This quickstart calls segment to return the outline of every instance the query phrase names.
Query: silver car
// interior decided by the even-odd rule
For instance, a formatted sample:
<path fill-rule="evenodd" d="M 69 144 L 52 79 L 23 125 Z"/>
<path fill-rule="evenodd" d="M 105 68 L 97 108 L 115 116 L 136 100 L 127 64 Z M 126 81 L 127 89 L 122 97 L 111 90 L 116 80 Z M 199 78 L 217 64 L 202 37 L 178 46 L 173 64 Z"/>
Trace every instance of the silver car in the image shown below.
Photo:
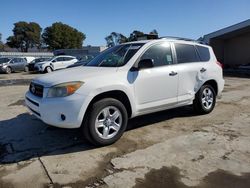
<path fill-rule="evenodd" d="M 0 71 L 8 74 L 13 73 L 11 72 L 25 71 L 25 67 L 27 64 L 27 60 L 26 62 L 25 58 L 19 57 L 17 58 L 0 58 Z"/>

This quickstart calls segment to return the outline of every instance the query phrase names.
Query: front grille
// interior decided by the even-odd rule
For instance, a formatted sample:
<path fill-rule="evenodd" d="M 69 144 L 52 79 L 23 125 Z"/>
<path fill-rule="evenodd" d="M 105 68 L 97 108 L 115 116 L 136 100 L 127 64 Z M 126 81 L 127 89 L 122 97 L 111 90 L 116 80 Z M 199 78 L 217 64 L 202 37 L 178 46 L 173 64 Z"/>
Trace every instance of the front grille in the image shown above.
<path fill-rule="evenodd" d="M 44 87 L 41 85 L 31 82 L 29 89 L 32 94 L 39 97 L 43 97 L 43 93 Z"/>

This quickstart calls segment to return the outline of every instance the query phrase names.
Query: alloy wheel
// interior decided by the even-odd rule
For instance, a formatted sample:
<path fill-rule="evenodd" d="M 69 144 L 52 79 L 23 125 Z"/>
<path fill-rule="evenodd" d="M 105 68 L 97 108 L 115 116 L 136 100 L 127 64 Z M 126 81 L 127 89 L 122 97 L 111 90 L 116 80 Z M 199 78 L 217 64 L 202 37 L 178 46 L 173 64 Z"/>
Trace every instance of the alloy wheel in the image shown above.
<path fill-rule="evenodd" d="M 202 104 L 205 109 L 208 110 L 213 106 L 214 99 L 214 95 L 211 89 L 209 88 L 205 88 L 202 93 Z"/>
<path fill-rule="evenodd" d="M 110 139 L 114 137 L 119 131 L 122 125 L 122 115 L 119 109 L 114 106 L 108 106 L 101 110 L 99 114 L 97 115 L 95 123 L 95 130 L 99 137 L 103 139 Z"/>

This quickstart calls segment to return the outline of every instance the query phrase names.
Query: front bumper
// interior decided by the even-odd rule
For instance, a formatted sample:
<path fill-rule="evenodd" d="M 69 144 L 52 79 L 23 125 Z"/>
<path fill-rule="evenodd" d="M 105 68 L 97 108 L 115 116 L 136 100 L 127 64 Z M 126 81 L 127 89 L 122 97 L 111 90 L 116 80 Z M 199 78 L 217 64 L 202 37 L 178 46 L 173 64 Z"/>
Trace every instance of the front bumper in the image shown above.
<path fill-rule="evenodd" d="M 67 97 L 55 98 L 42 98 L 35 96 L 29 91 L 25 94 L 25 99 L 26 105 L 30 112 L 40 119 L 44 122 L 50 125 L 62 128 L 78 128 L 81 126 L 83 117 L 87 107 L 85 96 L 80 95 L 76 93 L 72 95 Z M 63 114 L 65 116 L 65 120 L 61 119 Z"/>
<path fill-rule="evenodd" d="M 0 72 L 6 72 L 6 67 L 1 66 L 0 68 Z"/>

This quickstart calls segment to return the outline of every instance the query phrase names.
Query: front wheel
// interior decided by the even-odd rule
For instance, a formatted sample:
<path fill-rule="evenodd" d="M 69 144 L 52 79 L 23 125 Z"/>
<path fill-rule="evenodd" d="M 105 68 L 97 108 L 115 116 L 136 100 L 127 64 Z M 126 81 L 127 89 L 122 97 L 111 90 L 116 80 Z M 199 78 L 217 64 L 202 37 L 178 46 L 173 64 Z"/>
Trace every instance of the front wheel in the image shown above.
<path fill-rule="evenodd" d="M 216 101 L 216 95 L 214 90 L 212 86 L 208 85 L 203 85 L 197 93 L 196 92 L 195 98 L 193 102 L 193 106 L 195 111 L 200 114 L 206 114 L 210 113 L 213 109 L 215 105 Z"/>
<path fill-rule="evenodd" d="M 49 73 L 53 71 L 51 67 L 46 67 L 45 71 L 47 72 L 45 73 Z"/>
<path fill-rule="evenodd" d="M 106 98 L 96 102 L 92 106 L 89 112 L 90 115 L 83 127 L 84 134 L 87 139 L 95 145 L 100 146 L 109 145 L 115 142 L 121 137 L 127 126 L 128 117 L 126 109 L 123 104 L 119 101 L 115 99 L 110 98 Z"/>

